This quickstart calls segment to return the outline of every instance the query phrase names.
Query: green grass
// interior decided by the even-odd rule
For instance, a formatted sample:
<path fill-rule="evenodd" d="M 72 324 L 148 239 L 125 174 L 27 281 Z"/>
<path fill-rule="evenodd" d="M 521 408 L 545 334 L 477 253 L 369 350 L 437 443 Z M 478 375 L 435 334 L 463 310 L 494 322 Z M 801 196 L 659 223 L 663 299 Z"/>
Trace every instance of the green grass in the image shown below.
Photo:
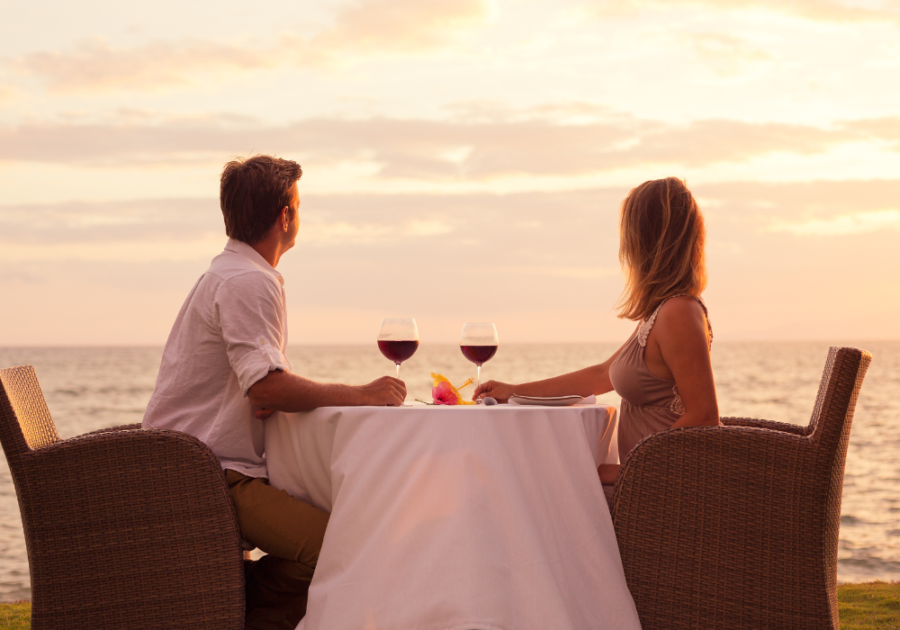
<path fill-rule="evenodd" d="M 838 589 L 839 609 L 841 624 L 841 630 L 868 630 L 895 629 L 900 628 L 900 582 L 887 583 L 883 582 L 839 585 Z"/>
<path fill-rule="evenodd" d="M 7 604 L 0 604 L 0 630 L 30 630 L 30 616 L 31 606 L 30 602 L 16 602 Z"/>
<path fill-rule="evenodd" d="M 900 626 L 900 582 L 889 583 L 881 582 L 846 584 L 838 587 L 839 608 L 841 623 L 841 630 L 897 630 Z M 0 630 L 30 630 L 30 610 L 31 606 L 29 602 L 18 602 L 9 604 L 0 604 Z"/>

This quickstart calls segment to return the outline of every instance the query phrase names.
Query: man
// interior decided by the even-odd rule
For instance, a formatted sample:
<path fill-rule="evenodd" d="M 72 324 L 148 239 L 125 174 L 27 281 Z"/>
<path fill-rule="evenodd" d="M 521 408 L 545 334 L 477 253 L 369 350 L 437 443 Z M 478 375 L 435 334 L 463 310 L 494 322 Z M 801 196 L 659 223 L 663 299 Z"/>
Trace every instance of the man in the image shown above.
<path fill-rule="evenodd" d="M 263 155 L 227 163 L 221 175 L 220 202 L 229 242 L 194 286 L 176 319 L 165 348 L 156 385 L 143 420 L 143 427 L 171 429 L 190 433 L 208 445 L 220 460 L 234 505 L 242 538 L 268 554 L 253 565 L 248 574 L 246 628 L 254 630 L 293 629 L 305 613 L 307 592 L 330 515 L 268 485 L 262 420 L 275 411 L 296 412 L 323 406 L 358 405 L 400 405 L 407 394 L 403 381 L 387 376 L 363 386 L 316 383 L 293 373 L 285 354 L 287 345 L 286 308 L 282 277 L 275 269 L 282 255 L 294 246 L 299 229 L 298 219 L 300 166 L 295 162 Z"/>

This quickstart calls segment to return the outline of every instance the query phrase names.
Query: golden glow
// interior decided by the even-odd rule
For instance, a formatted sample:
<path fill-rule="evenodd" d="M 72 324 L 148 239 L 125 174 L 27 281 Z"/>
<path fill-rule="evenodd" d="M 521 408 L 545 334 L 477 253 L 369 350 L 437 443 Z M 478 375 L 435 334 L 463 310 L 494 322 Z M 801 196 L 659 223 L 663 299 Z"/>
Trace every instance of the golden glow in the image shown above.
<path fill-rule="evenodd" d="M 643 181 L 671 175 L 687 179 L 707 217 L 710 285 L 706 295 L 720 339 L 897 338 L 894 323 L 900 319 L 900 264 L 894 244 L 900 230 L 900 124 L 893 78 L 900 69 L 900 4 L 893 0 L 608 0 L 333 0 L 295 3 L 276 16 L 243 3 L 162 0 L 148 5 L 91 0 L 76 4 L 55 2 L 48 21 L 46 3 L 17 7 L 17 19 L 0 27 L 0 291 L 32 312 L 66 313 L 68 321 L 13 314 L 0 330 L 0 344 L 162 343 L 186 292 L 224 241 L 217 199 L 220 166 L 233 156 L 265 151 L 299 160 L 304 166 L 298 245 L 279 265 L 286 279 L 293 341 L 369 341 L 369 323 L 401 307 L 445 341 L 455 341 L 458 323 L 476 317 L 499 322 L 508 341 L 618 340 L 625 331 L 611 309 L 622 286 L 616 257 L 618 205 L 628 190 Z"/>

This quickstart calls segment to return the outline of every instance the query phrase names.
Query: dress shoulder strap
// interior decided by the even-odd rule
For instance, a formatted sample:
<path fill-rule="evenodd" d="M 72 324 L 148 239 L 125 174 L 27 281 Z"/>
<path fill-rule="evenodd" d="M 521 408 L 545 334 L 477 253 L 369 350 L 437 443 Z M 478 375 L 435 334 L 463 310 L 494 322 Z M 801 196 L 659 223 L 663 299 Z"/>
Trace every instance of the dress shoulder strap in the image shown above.
<path fill-rule="evenodd" d="M 638 341 L 641 346 L 645 347 L 650 333 L 660 310 L 665 303 L 670 299 L 676 297 L 693 297 L 700 303 L 706 317 L 710 338 L 710 345 L 713 338 L 713 332 L 711 322 L 709 318 L 708 310 L 702 298 L 698 296 L 691 296 L 684 294 L 667 297 L 641 325 L 638 334 Z"/>

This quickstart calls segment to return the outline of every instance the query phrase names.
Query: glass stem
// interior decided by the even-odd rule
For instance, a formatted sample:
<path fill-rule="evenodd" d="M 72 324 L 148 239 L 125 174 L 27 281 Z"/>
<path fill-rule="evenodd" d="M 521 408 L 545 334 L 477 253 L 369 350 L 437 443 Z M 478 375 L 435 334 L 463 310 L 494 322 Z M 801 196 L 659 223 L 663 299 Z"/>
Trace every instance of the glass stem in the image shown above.
<path fill-rule="evenodd" d="M 477 364 L 477 370 L 476 387 L 476 391 L 480 385 L 480 381 L 481 377 L 480 376 L 481 368 L 481 364 Z"/>
<path fill-rule="evenodd" d="M 400 362 L 396 363 L 396 376 L 399 380 L 400 369 Z"/>

